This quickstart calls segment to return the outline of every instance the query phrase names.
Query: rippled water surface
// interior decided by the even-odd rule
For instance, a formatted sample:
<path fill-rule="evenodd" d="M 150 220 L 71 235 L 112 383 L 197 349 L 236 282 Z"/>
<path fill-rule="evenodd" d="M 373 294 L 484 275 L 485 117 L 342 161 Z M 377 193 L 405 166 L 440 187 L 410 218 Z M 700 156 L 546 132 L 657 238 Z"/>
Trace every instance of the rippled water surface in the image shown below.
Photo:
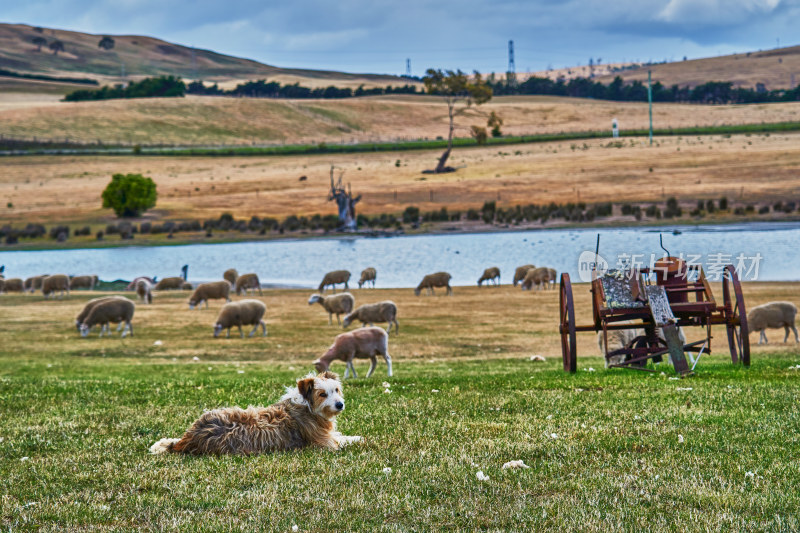
<path fill-rule="evenodd" d="M 141 275 L 164 277 L 180 275 L 181 266 L 188 263 L 190 281 L 220 280 L 223 270 L 234 266 L 240 273 L 257 272 L 263 284 L 315 287 L 327 270 L 350 269 L 356 282 L 363 267 L 372 266 L 378 270 L 378 287 L 415 287 L 424 274 L 445 269 L 453 275 L 453 285 L 473 285 L 486 267 L 499 266 L 503 282 L 510 282 L 515 267 L 527 263 L 554 268 L 577 278 L 579 257 L 582 251 L 594 251 L 597 235 L 601 236 L 600 253 L 613 267 L 619 258 L 639 253 L 646 264 L 653 253 L 657 258 L 664 254 L 659 247 L 659 230 L 664 234 L 664 244 L 673 255 L 698 256 L 708 272 L 724 262 L 741 263 L 752 279 L 756 262 L 759 280 L 800 280 L 800 223 L 754 223 L 737 225 L 682 227 L 680 236 L 662 228 L 564 229 L 473 234 L 408 236 L 391 238 L 350 237 L 222 244 L 43 251 L 0 252 L 0 264 L 6 264 L 6 277 L 25 277 L 41 273 L 96 274 L 103 280 L 128 279 Z"/>

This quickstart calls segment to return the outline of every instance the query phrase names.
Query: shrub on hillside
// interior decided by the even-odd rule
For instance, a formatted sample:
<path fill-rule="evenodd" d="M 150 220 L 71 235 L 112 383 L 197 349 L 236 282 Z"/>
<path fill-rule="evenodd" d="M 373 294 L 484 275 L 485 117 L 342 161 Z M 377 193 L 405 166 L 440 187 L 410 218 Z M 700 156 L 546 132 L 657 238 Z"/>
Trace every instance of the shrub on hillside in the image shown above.
<path fill-rule="evenodd" d="M 111 181 L 102 194 L 103 208 L 111 208 L 120 217 L 135 217 L 156 205 L 157 193 L 155 182 L 150 177 L 145 177 L 140 174 L 114 174 Z"/>

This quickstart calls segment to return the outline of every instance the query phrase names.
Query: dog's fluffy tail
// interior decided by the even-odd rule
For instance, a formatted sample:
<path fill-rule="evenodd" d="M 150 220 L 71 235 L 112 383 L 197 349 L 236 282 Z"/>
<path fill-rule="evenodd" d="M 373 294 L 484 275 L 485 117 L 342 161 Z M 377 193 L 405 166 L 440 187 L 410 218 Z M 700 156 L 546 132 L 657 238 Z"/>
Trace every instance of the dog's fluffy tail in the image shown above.
<path fill-rule="evenodd" d="M 163 438 L 152 445 L 149 450 L 151 454 L 163 454 L 171 452 L 174 444 L 181 440 L 177 438 Z"/>

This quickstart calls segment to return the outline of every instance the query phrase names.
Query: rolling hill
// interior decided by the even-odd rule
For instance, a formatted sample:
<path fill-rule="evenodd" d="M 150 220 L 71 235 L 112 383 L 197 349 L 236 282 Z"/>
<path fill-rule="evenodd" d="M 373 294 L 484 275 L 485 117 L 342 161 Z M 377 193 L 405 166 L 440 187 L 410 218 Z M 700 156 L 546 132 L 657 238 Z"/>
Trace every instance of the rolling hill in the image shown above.
<path fill-rule="evenodd" d="M 307 86 L 329 85 L 356 86 L 363 83 L 367 86 L 407 83 L 404 79 L 394 76 L 367 74 L 355 74 L 331 71 L 278 68 L 255 61 L 175 44 L 152 37 L 131 35 L 111 35 L 116 43 L 110 51 L 97 46 L 103 36 L 71 31 L 34 27 L 29 25 L 0 23 L 0 68 L 18 72 L 61 76 L 94 78 L 103 83 L 118 81 L 124 77 L 138 78 L 157 75 L 174 75 L 187 79 L 200 79 L 221 82 L 261 78 L 267 78 L 284 83 L 298 81 Z M 56 54 L 47 47 L 56 40 L 63 42 L 64 50 Z M 39 51 L 32 40 L 38 36 L 48 41 Z"/>

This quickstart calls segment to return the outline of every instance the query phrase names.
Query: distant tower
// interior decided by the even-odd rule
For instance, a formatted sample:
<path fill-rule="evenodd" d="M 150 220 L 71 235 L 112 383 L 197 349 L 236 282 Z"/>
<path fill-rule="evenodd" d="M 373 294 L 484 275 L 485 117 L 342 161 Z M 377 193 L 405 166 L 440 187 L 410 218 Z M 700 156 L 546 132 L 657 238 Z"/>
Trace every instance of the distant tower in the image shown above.
<path fill-rule="evenodd" d="M 516 85 L 515 61 L 514 58 L 514 44 L 513 40 L 508 40 L 508 67 L 506 75 L 507 79 L 507 85 L 512 86 Z"/>
<path fill-rule="evenodd" d="M 406 61 L 406 77 L 411 77 L 411 65 L 410 58 L 407 58 Z"/>

